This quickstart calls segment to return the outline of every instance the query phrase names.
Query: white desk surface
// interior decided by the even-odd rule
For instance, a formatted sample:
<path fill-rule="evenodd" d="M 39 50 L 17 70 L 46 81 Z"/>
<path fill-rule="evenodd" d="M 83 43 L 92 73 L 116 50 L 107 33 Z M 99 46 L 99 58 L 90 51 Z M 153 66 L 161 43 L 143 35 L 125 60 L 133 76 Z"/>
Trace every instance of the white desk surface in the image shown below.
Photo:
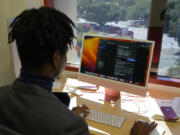
<path fill-rule="evenodd" d="M 135 120 L 141 119 L 144 120 L 148 122 L 155 121 L 158 123 L 158 127 L 165 130 L 165 135 L 176 135 L 180 134 L 180 122 L 168 122 L 155 120 L 151 117 L 156 114 L 162 115 L 162 114 L 157 103 L 156 99 L 172 99 L 175 97 L 180 97 L 180 93 L 167 91 L 162 93 L 161 89 L 167 89 L 171 90 L 175 89 L 175 91 L 180 88 L 175 88 L 151 84 L 150 83 L 148 92 L 149 92 L 148 96 L 144 97 L 139 97 L 141 96 L 134 95 L 127 93 L 121 92 L 121 98 L 115 104 L 104 101 L 104 93 L 103 88 L 95 92 L 91 91 L 87 91 L 81 90 L 80 94 L 82 95 L 78 96 L 73 94 L 70 94 L 71 100 L 70 108 L 71 108 L 77 105 L 84 104 L 88 106 L 89 108 L 113 114 L 118 115 L 125 118 L 124 124 L 123 124 L 121 128 L 117 128 L 105 125 L 95 122 L 88 120 L 86 120 L 89 126 L 90 132 L 91 134 L 96 135 L 129 135 L 130 130 Z M 57 80 L 57 82 L 60 82 L 60 87 L 53 90 L 53 91 L 57 92 L 64 91 L 68 91 L 70 87 L 76 88 L 77 83 L 76 76 L 64 75 L 62 75 L 60 80 Z"/>

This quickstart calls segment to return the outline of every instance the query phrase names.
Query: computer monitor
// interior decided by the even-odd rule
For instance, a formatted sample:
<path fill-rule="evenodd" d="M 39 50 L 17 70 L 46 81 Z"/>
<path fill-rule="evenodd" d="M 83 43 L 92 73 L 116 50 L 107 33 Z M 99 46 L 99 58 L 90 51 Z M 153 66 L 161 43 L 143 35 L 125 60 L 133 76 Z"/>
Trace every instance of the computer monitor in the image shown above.
<path fill-rule="evenodd" d="M 92 35 L 84 35 L 82 53 L 78 78 L 81 82 L 82 81 L 113 89 L 114 90 L 123 91 L 143 96 L 145 96 L 147 91 L 151 64 L 154 46 L 154 41 L 145 41 L 141 40 L 127 39 L 111 37 Z"/>

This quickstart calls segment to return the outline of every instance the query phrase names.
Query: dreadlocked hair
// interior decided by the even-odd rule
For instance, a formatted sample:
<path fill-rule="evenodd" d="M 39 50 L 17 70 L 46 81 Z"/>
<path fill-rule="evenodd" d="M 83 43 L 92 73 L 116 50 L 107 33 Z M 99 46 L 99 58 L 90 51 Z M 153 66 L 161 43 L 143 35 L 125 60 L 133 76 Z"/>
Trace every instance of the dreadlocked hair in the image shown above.
<path fill-rule="evenodd" d="M 14 19 L 10 26 L 10 30 L 8 40 L 9 43 L 16 41 L 17 48 L 21 63 L 21 65 L 24 69 L 41 68 L 45 62 L 45 61 L 50 60 L 51 63 L 52 57 L 52 56 L 55 51 L 59 51 L 60 55 L 64 56 L 67 52 L 68 48 L 72 47 L 73 38 L 75 38 L 73 31 L 73 27 L 75 27 L 74 23 L 63 13 L 55 9 L 50 8 L 46 7 L 42 7 L 38 9 L 32 9 L 23 11 L 23 12 Z"/>

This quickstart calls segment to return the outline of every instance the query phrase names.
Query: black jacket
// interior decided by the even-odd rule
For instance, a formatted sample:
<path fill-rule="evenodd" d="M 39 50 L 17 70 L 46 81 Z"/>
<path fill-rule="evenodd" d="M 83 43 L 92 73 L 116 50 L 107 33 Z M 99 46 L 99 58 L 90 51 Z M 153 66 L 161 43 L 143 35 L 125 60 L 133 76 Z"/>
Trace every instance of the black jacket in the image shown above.
<path fill-rule="evenodd" d="M 26 84 L 16 80 L 13 85 L 0 88 L 0 124 L 5 126 L 15 131 L 25 135 L 89 135 L 88 127 L 85 121 L 81 117 L 77 115 L 73 112 L 68 109 L 57 97 L 40 87 L 33 85 Z"/>

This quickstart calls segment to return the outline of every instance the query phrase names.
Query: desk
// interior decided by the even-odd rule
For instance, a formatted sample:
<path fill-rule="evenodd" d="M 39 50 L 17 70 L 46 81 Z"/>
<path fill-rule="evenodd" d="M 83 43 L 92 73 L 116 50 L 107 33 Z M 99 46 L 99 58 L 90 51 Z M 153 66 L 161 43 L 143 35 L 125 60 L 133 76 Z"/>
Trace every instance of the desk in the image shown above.
<path fill-rule="evenodd" d="M 155 99 L 157 98 L 162 99 L 173 99 L 173 97 L 180 97 L 180 93 L 165 91 L 167 92 L 162 92 L 161 89 L 177 89 L 175 88 L 174 88 L 152 84 L 151 85 L 150 83 L 148 93 L 149 91 L 149 95 L 145 97 L 142 97 L 122 92 L 121 93 L 121 99 L 116 102 L 116 104 L 106 102 L 102 99 L 104 95 L 102 90 L 97 93 L 89 92 L 83 92 L 83 95 L 81 96 L 70 95 L 71 99 L 71 102 L 70 107 L 76 106 L 77 105 L 84 104 L 88 106 L 89 108 L 113 114 L 118 115 L 125 118 L 124 124 L 123 124 L 121 128 L 116 128 L 98 123 L 88 120 L 86 120 L 89 126 L 90 132 L 91 134 L 98 135 L 129 135 L 130 130 L 135 120 L 141 119 L 149 122 L 155 120 L 151 118 L 155 114 L 160 114 L 161 112 L 159 108 Z M 156 121 L 161 128 L 165 129 L 166 132 L 165 135 L 176 135 L 180 134 L 180 122 L 174 122 Z M 55 92 L 62 91 L 65 87 L 66 83 L 69 78 L 77 79 L 77 75 L 65 74 L 60 77 L 60 80 L 56 80 L 61 82 L 61 87 L 58 89 L 54 89 Z"/>

